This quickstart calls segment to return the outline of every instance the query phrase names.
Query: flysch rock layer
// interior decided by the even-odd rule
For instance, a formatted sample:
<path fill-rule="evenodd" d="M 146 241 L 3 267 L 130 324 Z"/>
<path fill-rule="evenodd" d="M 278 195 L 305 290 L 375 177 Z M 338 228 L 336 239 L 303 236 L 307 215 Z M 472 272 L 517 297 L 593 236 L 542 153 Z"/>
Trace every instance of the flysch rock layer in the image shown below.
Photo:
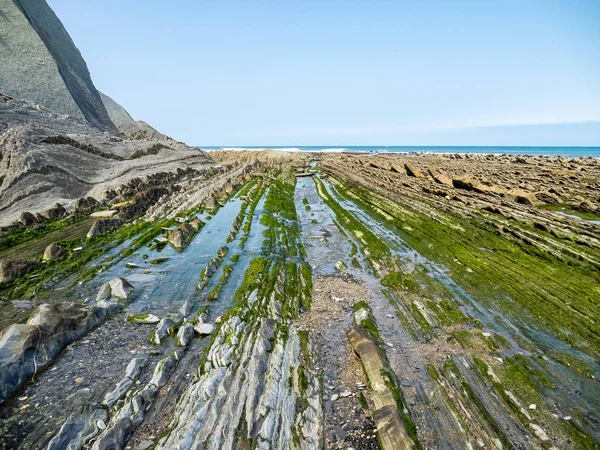
<path fill-rule="evenodd" d="M 43 212 L 58 202 L 67 207 L 72 207 L 76 199 L 90 196 L 100 201 L 105 192 L 116 189 L 131 180 L 161 172 L 170 172 L 180 169 L 202 169 L 215 164 L 204 152 L 170 139 L 160 141 L 154 140 L 127 139 L 98 131 L 82 121 L 63 117 L 44 108 L 39 110 L 24 101 L 0 99 L 0 226 L 5 226 L 19 218 L 23 211 Z"/>
<path fill-rule="evenodd" d="M 67 114 L 80 119 L 84 119 L 93 126 L 102 130 L 116 130 L 92 81 L 85 61 L 64 27 L 45 0 L 0 0 L 0 59 L 2 66 L 0 73 L 0 91 L 12 97 L 19 98 L 47 107 L 60 114 Z"/>
<path fill-rule="evenodd" d="M 246 443 L 254 442 L 253 448 L 264 449 L 316 449 L 321 447 L 322 425 L 322 409 L 319 379 L 307 370 L 302 371 L 307 382 L 300 380 L 300 339 L 296 327 L 280 315 L 281 305 L 275 298 L 275 293 L 271 291 L 262 296 L 255 291 L 246 297 L 245 307 L 225 320 L 219 328 L 208 352 L 204 365 L 198 369 L 197 379 L 189 385 L 176 406 L 175 418 L 167 435 L 158 442 L 157 449 L 207 449 L 238 448 Z M 256 317 L 252 311 L 267 311 L 266 317 Z"/>

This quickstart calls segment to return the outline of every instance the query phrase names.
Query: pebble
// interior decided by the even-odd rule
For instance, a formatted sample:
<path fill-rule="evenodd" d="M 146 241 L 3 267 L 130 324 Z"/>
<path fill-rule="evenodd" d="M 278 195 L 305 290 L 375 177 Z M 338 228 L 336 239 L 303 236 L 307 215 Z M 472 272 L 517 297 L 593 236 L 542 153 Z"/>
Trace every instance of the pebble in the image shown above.
<path fill-rule="evenodd" d="M 353 394 L 349 391 L 345 391 L 340 393 L 340 397 L 345 398 L 349 397 Z"/>
<path fill-rule="evenodd" d="M 339 395 L 338 394 L 334 394 L 331 396 L 331 400 L 332 402 L 337 400 L 339 397 Z"/>
<path fill-rule="evenodd" d="M 529 407 L 530 410 L 536 410 L 537 407 L 536 404 L 530 404 Z"/>
<path fill-rule="evenodd" d="M 102 420 L 98 420 L 96 423 L 98 429 L 103 430 L 106 428 L 106 425 L 104 421 Z"/>

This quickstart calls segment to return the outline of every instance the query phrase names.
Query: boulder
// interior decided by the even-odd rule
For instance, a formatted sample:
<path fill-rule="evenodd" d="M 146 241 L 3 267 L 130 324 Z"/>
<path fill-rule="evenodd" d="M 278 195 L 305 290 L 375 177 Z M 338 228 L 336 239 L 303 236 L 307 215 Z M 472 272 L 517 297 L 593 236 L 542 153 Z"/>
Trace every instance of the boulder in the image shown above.
<path fill-rule="evenodd" d="M 210 197 L 205 203 L 205 209 L 208 210 L 213 210 L 216 206 L 216 202 L 214 198 L 212 197 Z"/>
<path fill-rule="evenodd" d="M 189 225 L 197 232 L 201 229 L 204 224 L 200 219 L 196 218 L 190 222 Z"/>
<path fill-rule="evenodd" d="M 179 311 L 183 317 L 188 317 L 195 303 L 195 302 L 189 299 L 182 304 L 182 305 Z"/>
<path fill-rule="evenodd" d="M 190 344 L 194 337 L 194 327 L 191 323 L 187 323 L 181 326 L 177 334 L 176 344 L 181 346 L 186 347 Z"/>
<path fill-rule="evenodd" d="M 526 204 L 532 206 L 539 206 L 543 204 L 543 202 L 537 199 L 536 195 L 532 192 L 528 192 L 520 189 L 516 189 L 514 190 L 508 191 L 507 196 L 513 198 L 517 203 Z"/>
<path fill-rule="evenodd" d="M 53 244 L 48 245 L 45 250 L 43 256 L 43 260 L 46 261 L 50 261 L 55 260 L 61 257 L 66 251 L 66 249 L 60 246 L 55 243 L 51 243 Z"/>
<path fill-rule="evenodd" d="M 176 229 L 169 233 L 168 242 L 174 246 L 175 248 L 182 249 L 186 247 L 186 239 L 182 231 L 178 229 Z"/>
<path fill-rule="evenodd" d="M 90 211 L 94 209 L 98 206 L 98 202 L 95 198 L 91 197 L 84 197 L 79 199 L 78 199 L 75 205 L 75 212 L 78 214 Z"/>
<path fill-rule="evenodd" d="M 31 226 L 37 223 L 37 221 L 35 217 L 32 213 L 26 211 L 22 213 L 18 220 L 18 222 L 25 226 Z"/>
<path fill-rule="evenodd" d="M 417 169 L 409 162 L 408 162 L 404 164 L 404 167 L 408 176 L 421 178 L 422 177 L 423 177 L 422 173 Z"/>
<path fill-rule="evenodd" d="M 39 267 L 40 263 L 36 261 L 20 260 L 6 259 L 4 260 L 0 260 L 0 283 L 10 282 L 17 278 L 38 267 Z"/>
<path fill-rule="evenodd" d="M 191 241 L 197 230 L 188 223 L 183 223 L 173 230 L 169 234 L 168 240 L 175 248 L 180 249 L 187 247 Z"/>
<path fill-rule="evenodd" d="M 201 336 L 210 335 L 214 330 L 214 325 L 205 323 L 201 323 L 203 324 L 197 324 L 194 326 L 194 330 Z"/>
<path fill-rule="evenodd" d="M 94 221 L 90 229 L 87 234 L 88 239 L 105 234 L 107 232 L 123 224 L 123 222 L 120 218 L 116 217 L 112 217 L 108 218 L 101 218 Z"/>
<path fill-rule="evenodd" d="M 103 301 L 110 298 L 111 296 L 111 287 L 109 283 L 104 283 L 101 287 L 96 297 L 96 301 L 98 302 Z"/>
<path fill-rule="evenodd" d="M 429 168 L 428 171 L 430 175 L 434 180 L 436 182 L 440 184 L 443 184 L 452 187 L 453 185 L 452 181 L 449 177 L 433 168 Z"/>
<path fill-rule="evenodd" d="M 43 214 L 46 219 L 54 219 L 64 217 L 67 213 L 66 209 L 59 203 L 56 203 L 53 207 L 49 209 Z"/>
<path fill-rule="evenodd" d="M 125 299 L 129 298 L 135 288 L 125 279 L 121 277 L 116 277 L 108 281 L 111 289 L 111 296 L 115 298 L 121 299 Z"/>
<path fill-rule="evenodd" d="M 175 324 L 170 318 L 166 317 L 161 319 L 153 333 L 151 335 L 149 341 L 154 344 L 160 345 L 162 339 L 167 335 L 171 334 L 173 328 Z"/>
<path fill-rule="evenodd" d="M 228 254 L 229 250 L 230 249 L 226 246 L 222 246 L 218 251 L 218 256 L 219 258 L 223 258 Z"/>

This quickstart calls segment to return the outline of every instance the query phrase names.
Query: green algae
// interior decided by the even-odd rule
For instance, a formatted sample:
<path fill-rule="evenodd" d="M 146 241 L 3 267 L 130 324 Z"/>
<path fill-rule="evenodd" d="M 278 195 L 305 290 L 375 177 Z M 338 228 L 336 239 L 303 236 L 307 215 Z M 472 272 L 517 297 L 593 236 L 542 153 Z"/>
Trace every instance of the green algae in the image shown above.
<path fill-rule="evenodd" d="M 151 260 L 150 259 L 150 264 L 154 265 L 158 265 L 162 264 L 170 259 L 166 257 L 161 257 L 163 258 L 158 258 Z"/>
<path fill-rule="evenodd" d="M 482 220 L 452 216 L 438 210 L 435 216 L 405 203 L 396 203 L 358 185 L 338 180 L 338 190 L 350 189 L 360 200 L 356 200 L 359 205 L 391 224 L 402 239 L 426 257 L 437 263 L 452 269 L 451 275 L 468 292 L 483 303 L 494 302 L 506 314 L 520 319 L 524 308 L 537 321 L 561 339 L 596 357 L 600 356 L 600 322 L 598 310 L 594 305 L 600 304 L 600 275 L 597 270 L 582 262 L 560 260 L 549 254 L 543 254 L 520 241 L 511 240 L 499 233 L 498 229 Z"/>

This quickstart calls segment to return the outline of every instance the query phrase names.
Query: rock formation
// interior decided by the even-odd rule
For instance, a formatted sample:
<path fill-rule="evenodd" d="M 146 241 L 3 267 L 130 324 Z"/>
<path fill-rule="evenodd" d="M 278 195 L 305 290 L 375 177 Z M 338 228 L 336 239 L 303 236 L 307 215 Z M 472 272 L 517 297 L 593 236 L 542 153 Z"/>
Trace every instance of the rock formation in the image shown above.
<path fill-rule="evenodd" d="M 2 63 L 0 74 L 0 91 L 12 97 L 23 99 L 46 107 L 60 114 L 66 114 L 86 121 L 93 126 L 102 130 L 116 130 L 91 79 L 86 63 L 62 24 L 45 0 L 0 0 L 0 59 Z"/>

